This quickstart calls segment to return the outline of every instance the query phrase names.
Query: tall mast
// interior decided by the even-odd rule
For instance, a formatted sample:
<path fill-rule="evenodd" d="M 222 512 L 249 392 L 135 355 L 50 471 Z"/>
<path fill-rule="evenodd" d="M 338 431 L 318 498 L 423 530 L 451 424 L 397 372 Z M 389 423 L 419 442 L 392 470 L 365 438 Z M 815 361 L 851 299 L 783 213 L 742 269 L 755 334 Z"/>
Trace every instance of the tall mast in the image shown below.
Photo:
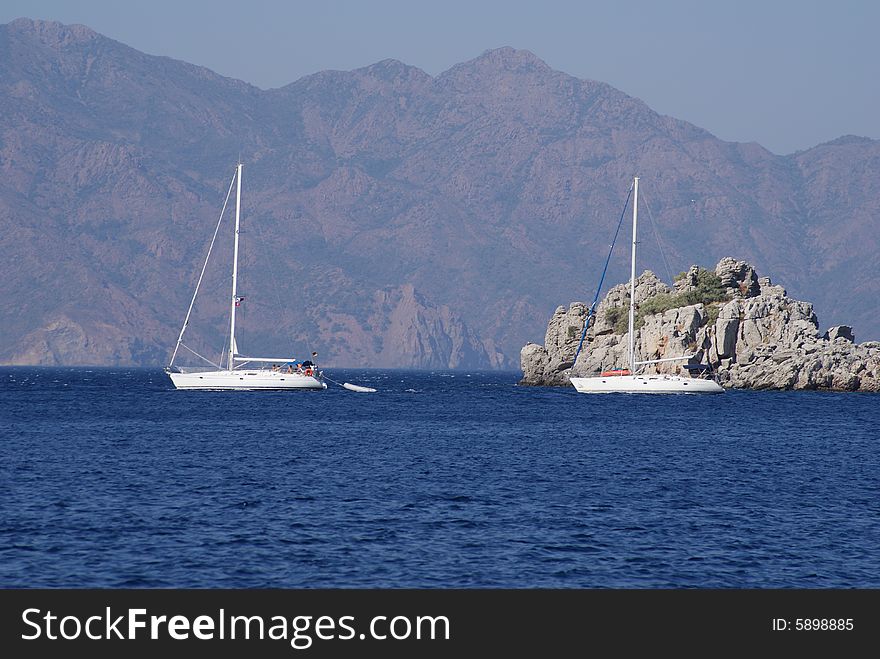
<path fill-rule="evenodd" d="M 231 371 L 234 367 L 235 341 L 235 327 L 237 288 L 237 276 L 239 244 L 240 215 L 241 203 L 241 187 L 242 165 L 240 162 L 237 166 L 236 213 L 235 218 L 232 286 L 231 316 L 230 329 L 230 339 L 228 361 L 228 369 Z"/>
<path fill-rule="evenodd" d="M 629 318 L 629 351 L 630 373 L 635 375 L 634 325 L 634 311 L 635 305 L 634 301 L 635 291 L 636 265 L 637 223 L 638 193 L 638 186 L 639 178 L 635 176 L 633 186 L 633 213 L 632 236 L 631 265 L 630 295 Z"/>

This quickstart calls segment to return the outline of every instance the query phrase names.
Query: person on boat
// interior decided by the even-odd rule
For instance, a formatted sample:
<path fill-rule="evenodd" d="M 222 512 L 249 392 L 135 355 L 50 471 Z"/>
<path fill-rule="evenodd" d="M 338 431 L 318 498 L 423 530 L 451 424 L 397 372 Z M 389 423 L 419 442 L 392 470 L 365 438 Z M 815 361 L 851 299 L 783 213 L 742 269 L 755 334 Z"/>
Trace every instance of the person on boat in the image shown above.
<path fill-rule="evenodd" d="M 303 371 L 305 375 L 310 376 L 313 374 L 315 366 L 311 360 L 306 360 L 302 363 Z"/>
<path fill-rule="evenodd" d="M 271 368 L 273 372 L 276 372 L 280 370 L 280 367 L 276 364 L 272 364 L 272 366 Z"/>

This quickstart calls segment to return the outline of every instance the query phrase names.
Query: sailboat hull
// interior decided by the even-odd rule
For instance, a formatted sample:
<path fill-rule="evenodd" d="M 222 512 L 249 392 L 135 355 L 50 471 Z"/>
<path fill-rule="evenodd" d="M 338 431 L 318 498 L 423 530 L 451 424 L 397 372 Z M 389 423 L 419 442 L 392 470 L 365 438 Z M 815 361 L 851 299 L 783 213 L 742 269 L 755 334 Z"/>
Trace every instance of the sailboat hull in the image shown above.
<path fill-rule="evenodd" d="M 219 371 L 196 372 L 188 373 L 168 373 L 176 389 L 205 390 L 273 390 L 306 389 L 320 390 L 328 388 L 326 384 L 315 377 L 297 373 L 288 373 L 265 370 L 254 370 L 250 371 L 242 370 L 230 371 Z"/>
<path fill-rule="evenodd" d="M 723 393 L 724 389 L 716 381 L 697 378 L 686 378 L 675 375 L 653 374 L 629 375 L 603 375 L 592 377 L 571 377 L 570 382 L 579 393 L 648 393 L 659 394 L 682 393 Z M 635 177 L 631 188 L 633 200 L 631 265 L 631 273 L 629 285 L 629 319 L 628 326 L 629 348 L 629 366 L 628 373 L 635 372 L 637 366 L 656 363 L 689 359 L 693 355 L 687 355 L 640 362 L 635 360 L 635 311 L 636 263 L 639 185 L 639 178 Z M 574 358 L 576 363 L 580 348 L 580 344 Z"/>
<path fill-rule="evenodd" d="M 677 393 L 690 394 L 723 393 L 724 389 L 716 381 L 693 378 L 684 378 L 677 375 L 649 375 L 594 377 L 576 377 L 570 378 L 570 382 L 579 393 L 645 393 L 662 394 Z"/>

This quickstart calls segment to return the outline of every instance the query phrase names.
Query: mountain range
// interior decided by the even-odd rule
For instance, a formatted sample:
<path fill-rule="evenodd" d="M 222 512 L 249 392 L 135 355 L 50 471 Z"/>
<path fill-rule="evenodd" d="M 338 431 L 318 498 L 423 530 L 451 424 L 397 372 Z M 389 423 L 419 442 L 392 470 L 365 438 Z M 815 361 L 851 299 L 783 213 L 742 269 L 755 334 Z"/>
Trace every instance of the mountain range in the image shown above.
<path fill-rule="evenodd" d="M 606 84 L 554 71 L 531 52 L 506 48 L 490 50 L 435 77 L 393 59 L 352 71 L 324 71 L 267 91 L 184 62 L 144 54 L 79 25 L 19 19 L 0 27 L 0 276 L 5 285 L 8 309 L 0 321 L 0 364 L 158 365 L 168 362 L 237 162 L 244 162 L 241 273 L 242 302 L 239 342 L 243 352 L 318 353 L 324 365 L 437 368 L 515 368 L 522 344 L 543 337 L 546 321 L 558 304 L 592 298 L 632 176 L 639 174 L 650 214 L 641 236 L 640 263 L 668 279 L 694 262 L 710 265 L 729 253 L 778 278 L 793 296 L 813 302 L 822 325 L 848 324 L 860 340 L 880 338 L 880 280 L 874 270 L 880 258 L 880 142 L 850 135 L 792 155 L 776 155 L 754 143 L 728 143 L 689 123 L 656 113 L 644 103 Z M 186 340 L 198 353 L 215 356 L 223 344 L 229 301 L 229 241 L 221 230 Z M 611 261 L 611 282 L 628 278 L 628 247 L 623 243 Z"/>

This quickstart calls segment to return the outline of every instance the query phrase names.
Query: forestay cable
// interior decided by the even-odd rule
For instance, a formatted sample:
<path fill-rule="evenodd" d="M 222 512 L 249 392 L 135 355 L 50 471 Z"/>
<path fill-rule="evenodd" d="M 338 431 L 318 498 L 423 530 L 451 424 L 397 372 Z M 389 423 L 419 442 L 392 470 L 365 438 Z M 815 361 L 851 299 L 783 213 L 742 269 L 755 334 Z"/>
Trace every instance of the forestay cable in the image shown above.
<path fill-rule="evenodd" d="M 590 321 L 595 311 L 604 280 L 607 272 L 612 254 L 633 190 L 633 186 L 631 185 L 622 210 L 618 224 L 616 229 L 596 292 L 594 299 L 589 308 L 574 358 L 573 368 L 581 351 Z"/>

